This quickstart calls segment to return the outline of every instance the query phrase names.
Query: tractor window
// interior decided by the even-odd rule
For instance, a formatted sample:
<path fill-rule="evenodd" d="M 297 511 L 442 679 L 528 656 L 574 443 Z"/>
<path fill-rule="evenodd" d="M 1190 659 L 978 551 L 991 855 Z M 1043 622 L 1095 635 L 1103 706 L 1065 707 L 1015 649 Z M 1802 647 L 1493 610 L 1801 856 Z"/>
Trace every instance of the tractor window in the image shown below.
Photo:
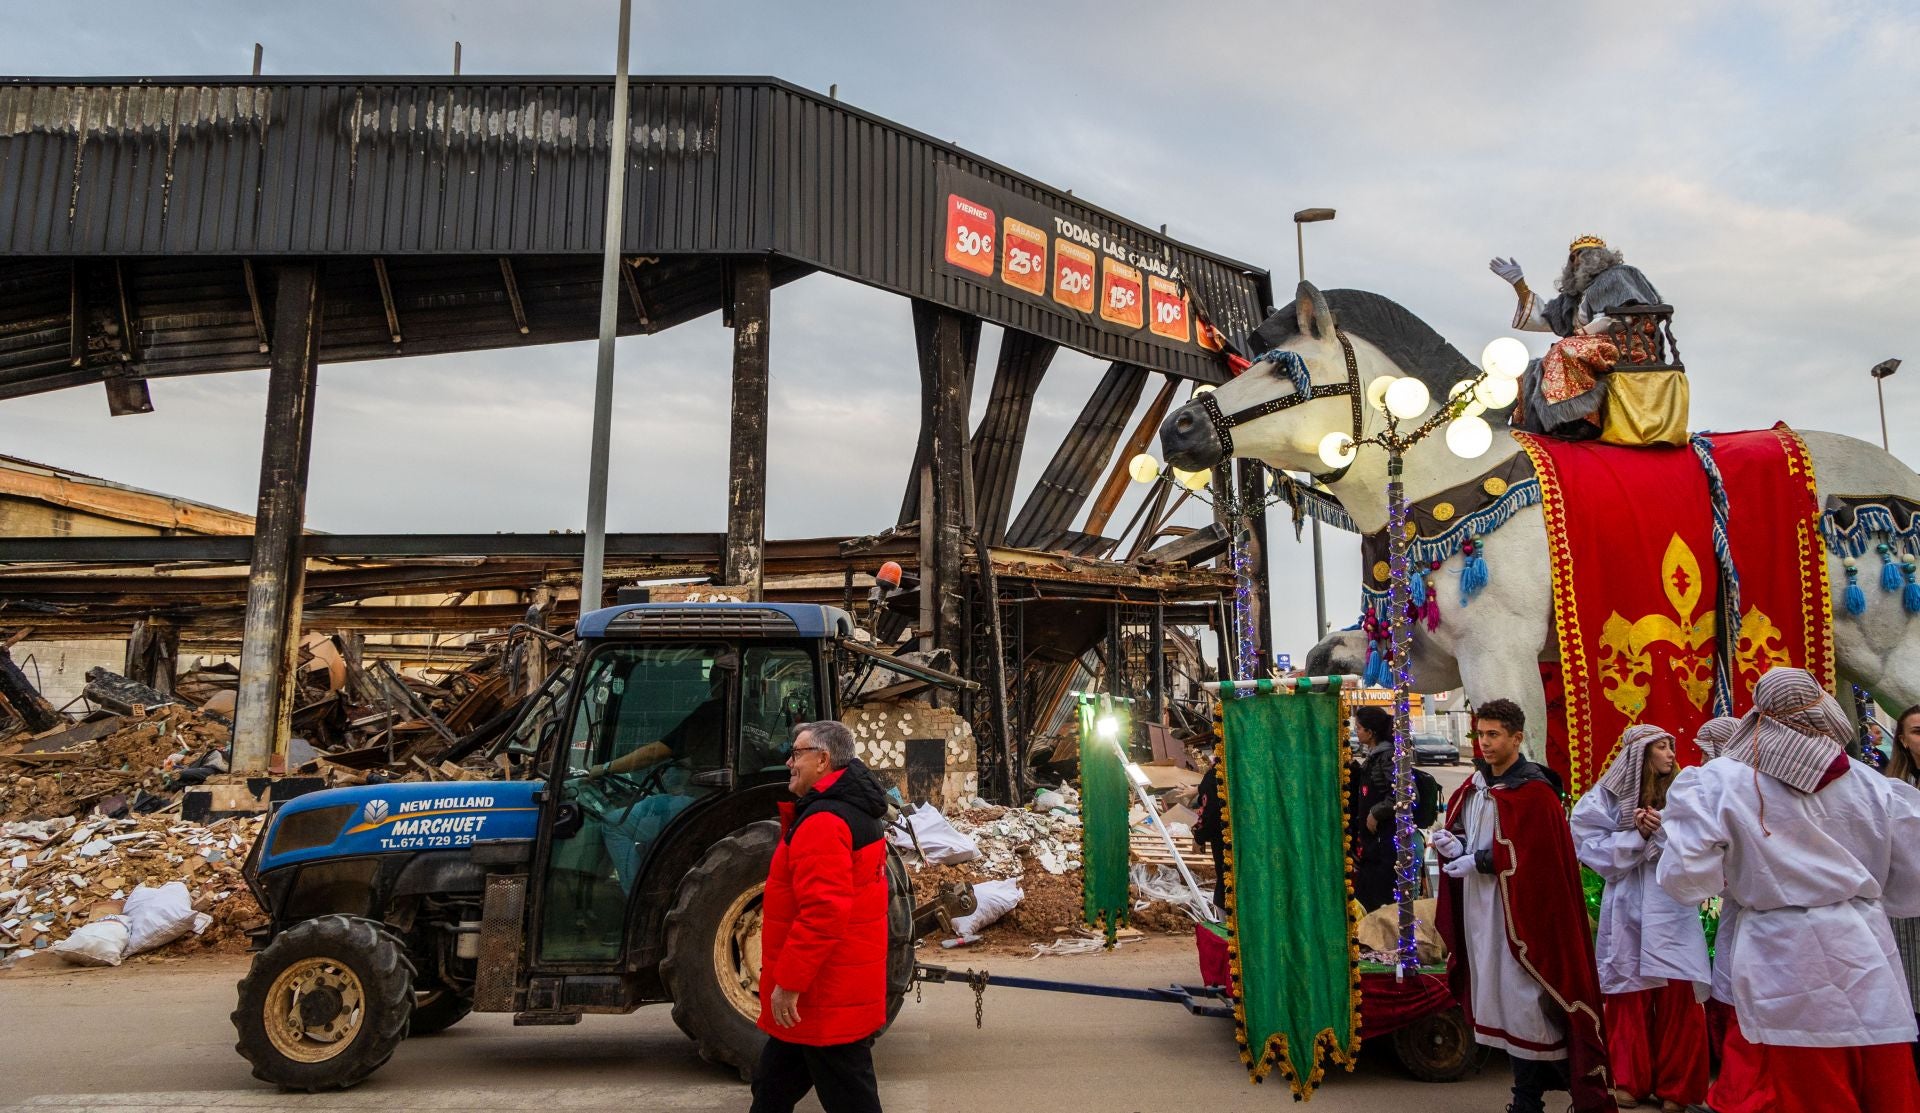
<path fill-rule="evenodd" d="M 743 778 L 762 772 L 785 771 L 784 762 L 793 726 L 820 719 L 814 655 L 802 647 L 751 647 L 743 653 L 740 740 L 737 768 Z"/>
<path fill-rule="evenodd" d="M 560 793 L 563 810 L 578 817 L 578 827 L 556 828 L 549 861 L 541 943 L 542 958 L 556 961 L 617 961 L 622 949 L 627 901 L 661 832 L 698 796 L 716 789 L 695 784 L 695 775 L 725 767 L 728 703 L 739 664 L 736 652 L 719 643 L 688 645 L 647 644 L 615 647 L 596 654 L 586 664 L 570 730 Z"/>

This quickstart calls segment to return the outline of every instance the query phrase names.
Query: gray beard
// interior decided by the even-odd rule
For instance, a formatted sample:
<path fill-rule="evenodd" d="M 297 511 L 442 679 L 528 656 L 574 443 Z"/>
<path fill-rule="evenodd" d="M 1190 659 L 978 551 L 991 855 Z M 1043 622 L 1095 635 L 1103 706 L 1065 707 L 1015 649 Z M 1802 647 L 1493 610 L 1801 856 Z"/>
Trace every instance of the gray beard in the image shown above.
<path fill-rule="evenodd" d="M 1582 295 L 1599 275 L 1615 266 L 1624 264 L 1624 258 L 1618 250 L 1600 248 L 1587 248 L 1570 256 L 1556 284 L 1557 292 L 1574 296 Z"/>

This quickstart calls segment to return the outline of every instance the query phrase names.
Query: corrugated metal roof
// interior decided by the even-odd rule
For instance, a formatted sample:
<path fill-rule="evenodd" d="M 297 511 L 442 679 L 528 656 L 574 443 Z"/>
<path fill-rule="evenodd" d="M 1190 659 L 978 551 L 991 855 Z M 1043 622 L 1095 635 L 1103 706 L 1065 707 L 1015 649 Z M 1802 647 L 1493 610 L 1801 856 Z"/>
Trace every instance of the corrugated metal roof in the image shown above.
<path fill-rule="evenodd" d="M 148 259 L 128 264 L 139 337 L 135 375 L 262 365 L 241 334 L 254 328 L 237 266 L 214 267 L 209 257 L 387 257 L 396 288 L 422 296 L 414 320 L 449 298 L 499 305 L 497 257 L 545 258 L 565 281 L 521 285 L 590 308 L 598 279 L 580 257 L 599 251 L 612 85 L 608 77 L 291 78 L 14 79 L 0 82 L 0 285 L 0 395 L 98 378 L 90 369 L 56 368 L 67 339 L 63 282 L 48 282 L 47 265 L 74 258 Z M 772 253 L 805 266 L 928 300 L 1108 359 L 1213 381 L 1222 371 L 1211 354 L 1137 330 L 1131 334 L 958 272 L 939 258 L 947 204 L 934 179 L 959 171 L 1176 266 L 1221 330 L 1236 336 L 1258 324 L 1271 293 L 1265 271 L 1179 243 L 928 136 L 771 78 L 645 78 L 635 81 L 623 250 L 672 266 L 676 257 Z M 378 321 L 330 307 L 326 328 L 364 328 L 367 338 L 322 358 L 356 358 L 573 338 L 592 326 L 568 307 L 566 327 L 527 338 L 491 334 L 460 318 L 396 351 Z M 235 333 L 232 350 L 197 352 L 170 366 L 174 329 L 216 325 Z M 690 265 L 685 309 L 707 312 L 718 299 L 712 268 Z"/>

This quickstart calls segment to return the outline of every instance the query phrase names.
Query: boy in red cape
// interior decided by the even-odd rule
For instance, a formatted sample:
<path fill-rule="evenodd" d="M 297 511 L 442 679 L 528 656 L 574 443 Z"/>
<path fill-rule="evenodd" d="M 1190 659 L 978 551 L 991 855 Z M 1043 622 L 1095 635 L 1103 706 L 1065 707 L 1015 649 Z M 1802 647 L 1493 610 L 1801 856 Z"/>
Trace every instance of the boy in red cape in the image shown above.
<path fill-rule="evenodd" d="M 1507 1051 L 1515 1078 L 1509 1113 L 1543 1113 L 1545 1090 L 1566 1089 L 1580 1113 L 1614 1113 L 1595 959 L 1578 865 L 1565 811 L 1545 769 L 1521 756 L 1525 715 L 1511 700 L 1492 700 L 1475 710 L 1474 729 L 1484 763 L 1450 800 L 1445 825 L 1431 840 L 1444 865 L 1436 919 L 1449 951 L 1449 982 L 1480 1043 Z"/>

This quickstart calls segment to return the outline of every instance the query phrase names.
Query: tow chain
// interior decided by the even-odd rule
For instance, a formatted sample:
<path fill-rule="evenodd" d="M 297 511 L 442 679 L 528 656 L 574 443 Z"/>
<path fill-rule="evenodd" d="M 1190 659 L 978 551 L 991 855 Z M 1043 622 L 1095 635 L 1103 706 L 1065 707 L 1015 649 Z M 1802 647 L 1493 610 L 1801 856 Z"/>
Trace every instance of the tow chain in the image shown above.
<path fill-rule="evenodd" d="M 986 971 L 969 972 L 968 981 L 973 990 L 975 1002 L 975 1017 L 977 1030 L 983 1027 L 984 996 L 988 981 L 988 975 Z"/>

